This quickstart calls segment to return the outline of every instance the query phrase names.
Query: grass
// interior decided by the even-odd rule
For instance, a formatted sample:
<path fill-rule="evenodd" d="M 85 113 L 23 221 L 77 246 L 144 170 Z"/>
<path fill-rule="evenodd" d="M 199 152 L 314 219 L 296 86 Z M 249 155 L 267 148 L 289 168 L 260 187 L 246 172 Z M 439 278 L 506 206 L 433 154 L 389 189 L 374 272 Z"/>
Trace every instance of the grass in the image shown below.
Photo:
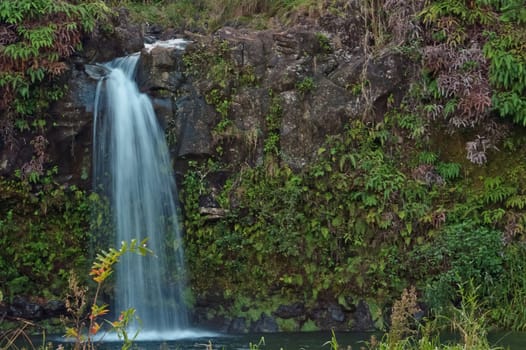
<path fill-rule="evenodd" d="M 313 0 L 198 0 L 179 0 L 175 1 L 167 0 L 111 0 L 108 5 L 119 7 L 129 8 L 132 19 L 138 23 L 153 23 L 168 27 L 184 28 L 196 31 L 211 32 L 225 25 L 232 25 L 243 24 L 260 30 L 271 26 L 270 18 L 278 18 L 282 23 L 287 23 L 289 18 L 294 18 L 294 14 L 299 12 L 315 13 L 320 11 L 320 2 Z"/>

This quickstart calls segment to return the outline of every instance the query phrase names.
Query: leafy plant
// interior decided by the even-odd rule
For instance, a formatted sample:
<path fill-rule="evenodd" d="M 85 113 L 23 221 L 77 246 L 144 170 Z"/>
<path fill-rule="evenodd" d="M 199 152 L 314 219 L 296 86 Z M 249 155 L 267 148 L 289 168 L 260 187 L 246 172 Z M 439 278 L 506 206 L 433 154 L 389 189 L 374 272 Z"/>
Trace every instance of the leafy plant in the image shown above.
<path fill-rule="evenodd" d="M 306 77 L 300 81 L 296 83 L 296 89 L 301 93 L 299 94 L 304 95 L 312 91 L 315 87 L 314 79 L 311 77 Z"/>
<path fill-rule="evenodd" d="M 463 281 L 472 280 L 475 285 L 483 285 L 488 289 L 478 290 L 480 299 L 487 294 L 490 287 L 497 282 L 503 270 L 501 232 L 467 222 L 443 227 L 440 237 L 430 243 L 417 247 L 413 253 L 414 264 L 423 264 L 422 269 L 431 269 L 431 277 L 426 283 L 426 300 L 437 310 L 444 307 L 449 301 L 455 297 L 455 286 Z"/>
<path fill-rule="evenodd" d="M 122 242 L 120 249 L 111 248 L 107 251 L 102 251 L 98 254 L 89 274 L 96 283 L 96 289 L 91 303 L 87 305 L 86 298 L 86 289 L 79 287 L 74 274 L 70 280 L 70 285 L 72 292 L 68 299 L 68 311 L 73 314 L 75 322 L 74 327 L 66 327 L 66 337 L 75 339 L 75 349 L 94 349 L 94 337 L 101 329 L 100 318 L 109 312 L 108 305 L 99 305 L 99 296 L 103 284 L 110 277 L 113 272 L 113 265 L 119 262 L 120 257 L 127 253 L 134 253 L 142 255 L 151 254 L 153 252 L 146 247 L 146 239 L 139 242 L 135 239 L 130 242 Z M 112 322 L 106 321 L 124 342 L 122 349 L 125 350 L 130 348 L 134 339 L 138 335 L 138 331 L 130 338 L 127 332 L 127 327 L 130 321 L 132 321 L 135 313 L 135 309 L 130 309 L 122 311 L 117 321 Z M 87 325 L 81 316 L 88 305 L 90 308 L 87 319 Z M 73 298 L 74 302 L 70 302 Z"/>
<path fill-rule="evenodd" d="M 110 14 L 110 9 L 101 1 L 94 1 L 79 3 L 71 2 L 64 0 L 59 1 L 43 0 L 21 0 L 16 2 L 5 1 L 0 4 L 0 30 L 2 34 L 3 48 L 0 52 L 0 91 L 2 95 L 0 102 L 0 109 L 24 117 L 41 113 L 48 106 L 50 101 L 54 101 L 62 96 L 56 91 L 59 86 L 57 79 L 67 68 L 64 59 L 70 56 L 80 47 L 82 34 L 92 32 L 95 26 L 96 21 Z"/>
<path fill-rule="evenodd" d="M 402 294 L 400 299 L 396 300 L 392 308 L 391 321 L 391 326 L 387 336 L 390 343 L 395 344 L 408 337 L 416 335 L 417 332 L 414 326 L 414 318 L 417 313 L 422 311 L 421 310 L 417 303 L 416 289 L 413 285 L 411 288 L 403 290 Z"/>
<path fill-rule="evenodd" d="M 85 254 L 81 252 L 87 244 L 91 216 L 90 207 L 99 200 L 72 186 L 66 187 L 53 181 L 54 171 L 49 171 L 47 175 L 38 178 L 36 184 L 25 181 L 0 179 L 2 190 L 2 205 L 0 205 L 0 242 L 5 248 L 0 259 L 0 279 L 7 300 L 20 293 L 37 294 L 47 298 L 60 297 L 66 286 L 66 271 L 73 268 L 78 269 L 85 265 Z"/>
<path fill-rule="evenodd" d="M 330 40 L 327 36 L 322 33 L 316 33 L 316 37 L 321 48 L 324 53 L 328 53 L 332 52 L 332 48 Z"/>
<path fill-rule="evenodd" d="M 458 307 L 452 306 L 451 311 L 452 315 L 451 324 L 452 329 L 459 332 L 461 336 L 462 342 L 467 349 L 489 349 L 490 347 L 487 337 L 487 312 L 480 301 L 480 294 L 477 289 L 480 287 L 474 286 L 474 280 L 470 279 L 465 282 L 458 285 L 459 294 L 461 299 Z"/>

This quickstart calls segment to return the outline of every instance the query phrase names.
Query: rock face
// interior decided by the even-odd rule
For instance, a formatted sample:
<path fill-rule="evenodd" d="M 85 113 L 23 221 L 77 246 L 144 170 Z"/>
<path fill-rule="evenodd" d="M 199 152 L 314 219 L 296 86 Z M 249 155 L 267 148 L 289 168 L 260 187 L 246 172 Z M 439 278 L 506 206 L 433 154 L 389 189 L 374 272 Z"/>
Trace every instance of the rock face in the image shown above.
<path fill-rule="evenodd" d="M 84 49 L 75 56 L 68 63 L 68 68 L 62 79 L 67 88 L 65 97 L 53 104 L 48 112 L 50 116 L 47 122 L 49 131 L 44 136 L 48 143 L 45 150 L 46 154 L 46 164 L 54 164 L 58 166 L 60 176 L 59 180 L 89 186 L 89 178 L 91 162 L 91 130 L 96 82 L 85 73 L 85 64 L 91 64 L 97 62 L 105 62 L 132 53 L 140 51 L 144 47 L 141 26 L 130 23 L 126 9 L 120 9 L 113 18 L 113 31 L 97 27 L 91 35 L 84 40 L 83 45 Z M 30 142 L 37 136 L 26 132 L 11 141 L 4 138 L 0 139 L 0 175 L 10 175 L 17 169 L 21 168 L 33 158 L 35 149 Z M 0 130 L 4 127 L 0 117 Z"/>
<path fill-rule="evenodd" d="M 36 321 L 48 318 L 55 317 L 65 316 L 67 312 L 64 302 L 55 300 L 49 301 L 45 303 L 40 303 L 32 302 L 23 297 L 17 296 L 13 300 L 9 305 L 0 304 L 0 321 L 4 319 L 23 319 Z"/>
<path fill-rule="evenodd" d="M 226 48 L 216 58 L 227 62 L 238 71 L 249 69 L 256 84 L 247 84 L 231 88 L 228 81 L 218 88 L 213 81 L 213 72 L 192 73 L 183 63 L 183 53 L 174 49 L 159 47 L 148 52 L 143 51 L 137 80 L 142 90 L 153 96 L 158 113 L 175 140 L 175 156 L 181 158 L 216 155 L 217 146 L 221 147 L 223 159 L 230 164 L 255 163 L 263 156 L 264 139 L 269 135 L 267 118 L 271 112 L 273 100 L 269 95 L 269 91 L 280 100 L 279 143 L 281 157 L 294 169 L 300 169 L 314 159 L 317 150 L 328 136 L 340 133 L 349 118 L 362 117 L 372 120 L 382 115 L 388 103 L 395 103 L 400 100 L 407 83 L 409 68 L 402 55 L 389 51 L 381 52 L 373 59 L 367 58 L 358 51 L 346 47 L 335 50 L 323 39 L 332 35 L 318 32 L 321 28 L 306 29 L 301 27 L 280 31 L 253 31 L 230 28 L 222 28 L 211 38 L 195 37 L 188 50 L 195 56 L 200 54 L 220 43 Z M 229 96 L 221 96 L 228 104 L 227 110 L 220 111 L 219 101 L 207 101 L 207 96 L 214 90 L 230 91 Z M 220 112 L 224 112 L 231 125 L 226 129 L 218 131 L 217 125 L 222 119 Z"/>
<path fill-rule="evenodd" d="M 138 88 L 150 96 L 159 120 L 165 128 L 171 151 L 181 171 L 189 160 L 218 156 L 235 171 L 242 164 L 259 164 L 265 155 L 265 145 L 270 136 L 277 137 L 280 158 L 294 170 L 299 170 L 314 159 L 327 136 L 341 133 L 351 117 L 372 121 L 380 117 L 389 104 L 400 102 L 408 83 L 412 68 L 399 53 L 387 50 L 367 57 L 360 46 L 363 40 L 363 25 L 360 18 L 324 16 L 317 23 L 285 29 L 257 31 L 224 27 L 211 36 L 189 35 L 190 43 L 186 53 L 174 47 L 156 47 L 150 50 L 143 49 L 143 38 L 140 28 L 130 23 L 122 10 L 115 22 L 115 31 L 109 34 L 99 29 L 85 45 L 84 53 L 73 60 L 66 78 L 69 89 L 66 97 L 54 105 L 51 110 L 53 127 L 48 134 L 50 161 L 58 165 L 63 180 L 89 187 L 93 104 L 97 82 L 86 73 L 84 65 L 107 61 L 126 54 L 142 50 L 137 75 Z M 280 306 L 252 321 L 242 316 L 232 319 L 219 315 L 210 315 L 210 311 L 224 306 L 205 301 L 196 306 L 194 321 L 198 326 L 208 326 L 220 330 L 240 333 L 248 331 L 271 332 L 279 330 L 281 322 L 289 322 L 298 330 L 310 320 L 320 329 L 371 330 L 374 326 L 367 304 L 360 302 L 350 311 L 334 301 L 321 301 L 310 309 L 300 303 Z M 60 311 L 61 305 L 51 305 L 49 309 L 26 303 L 4 312 L 26 317 L 43 318 Z M 184 58 L 205 55 L 213 51 L 218 64 L 212 71 L 196 71 Z M 0 144 L 0 171 L 8 171 L 20 153 L 31 158 L 31 150 L 23 147 L 10 153 Z M 237 72 L 250 72 L 245 78 L 249 81 L 232 87 L 231 80 L 240 79 Z M 211 181 L 211 187 L 221 188 L 223 176 L 217 176 L 217 182 Z M 202 211 L 211 214 L 212 205 Z M 207 202 L 214 203 L 214 198 L 208 198 Z M 220 75 L 223 81 L 213 80 Z"/>
<path fill-rule="evenodd" d="M 47 135 L 49 157 L 48 162 L 57 164 L 62 180 L 88 187 L 91 161 L 91 142 L 93 105 L 96 83 L 85 71 L 85 66 L 142 50 L 137 75 L 140 90 L 150 95 L 160 121 L 165 128 L 172 152 L 177 164 L 183 168 L 187 160 L 205 158 L 213 155 L 232 165 L 261 163 L 265 152 L 265 142 L 272 133 L 277 134 L 280 157 L 293 169 L 299 170 L 313 160 L 326 137 L 340 133 L 350 118 L 363 118 L 372 120 L 381 116 L 387 105 L 400 100 L 412 71 L 400 54 L 386 50 L 372 57 L 366 57 L 360 47 L 363 36 L 359 17 L 333 18 L 328 14 L 307 26 L 298 25 L 290 28 L 258 31 L 225 27 L 210 36 L 188 35 L 190 42 L 186 53 L 174 47 L 156 47 L 150 50 L 143 49 L 143 35 L 140 27 L 129 22 L 125 11 L 121 10 L 114 20 L 115 30 L 110 33 L 98 28 L 85 44 L 83 53 L 72 60 L 65 81 L 69 87 L 65 98 L 53 105 L 50 112 L 53 126 Z M 29 136 L 25 143 L 2 148 L 0 156 L 0 171 L 5 174 L 12 172 L 24 161 L 30 160 L 33 153 Z M 209 52 L 215 52 L 213 59 L 227 63 L 229 70 L 221 82 L 213 81 L 217 71 L 195 72 L 185 59 L 185 55 L 205 55 Z M 250 71 L 251 83 L 232 86 L 231 80 L 237 79 L 241 71 Z M 270 127 L 268 119 L 275 109 L 277 100 L 280 110 L 275 127 Z M 228 92 L 215 99 L 210 96 L 214 89 Z M 222 129 L 217 125 L 229 119 L 229 126 Z M 219 44 L 224 49 L 220 52 L 214 51 Z"/>
<path fill-rule="evenodd" d="M 314 324 L 307 330 L 323 330 L 356 331 L 363 332 L 375 330 L 375 325 L 368 305 L 364 300 L 360 300 L 357 304 L 347 308 L 334 301 L 321 300 L 314 305 L 307 307 L 302 303 L 298 302 L 290 304 L 279 305 L 275 310 L 268 312 L 257 312 L 248 308 L 242 309 L 243 315 L 231 319 L 214 312 L 222 308 L 231 306 L 231 301 L 216 296 L 208 298 L 200 298 L 193 311 L 193 322 L 195 326 L 222 332 L 243 334 L 248 332 L 269 333 L 281 331 L 298 331 L 305 328 L 308 323 Z"/>

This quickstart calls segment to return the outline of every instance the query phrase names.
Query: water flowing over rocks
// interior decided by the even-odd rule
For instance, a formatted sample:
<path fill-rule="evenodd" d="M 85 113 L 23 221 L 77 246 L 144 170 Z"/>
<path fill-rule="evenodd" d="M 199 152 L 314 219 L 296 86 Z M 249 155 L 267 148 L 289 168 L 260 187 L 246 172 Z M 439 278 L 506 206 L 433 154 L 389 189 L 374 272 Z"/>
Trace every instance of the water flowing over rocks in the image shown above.
<path fill-rule="evenodd" d="M 273 103 L 269 90 L 282 101 L 282 116 L 279 121 L 279 146 L 282 160 L 295 170 L 300 169 L 316 158 L 318 150 L 328 135 L 336 135 L 342 132 L 349 119 L 363 117 L 369 110 L 368 119 L 383 115 L 388 103 L 398 103 L 407 87 L 413 68 L 400 53 L 388 49 L 366 57 L 363 48 L 363 25 L 359 17 L 332 17 L 328 14 L 307 26 L 299 25 L 285 29 L 254 30 L 226 27 L 210 36 L 186 33 L 185 37 L 191 41 L 187 53 L 206 51 L 221 42 L 228 48 L 223 59 L 233 63 L 236 70 L 251 67 L 256 84 L 241 87 L 232 92 L 228 116 L 233 125 L 225 131 L 218 132 L 216 128 L 222 117 L 206 98 L 212 83 L 205 74 L 197 75 L 189 71 L 184 61 L 185 52 L 175 47 L 156 47 L 150 50 L 143 49 L 144 38 L 140 26 L 129 23 L 125 12 L 121 11 L 115 19 L 115 30 L 109 33 L 99 27 L 85 44 L 83 53 L 71 60 L 65 82 L 69 87 L 67 95 L 50 109 L 53 127 L 48 135 L 50 160 L 58 165 L 63 180 L 88 187 L 90 176 L 93 104 L 98 73 L 86 72 L 85 65 L 104 62 L 129 53 L 141 51 L 136 78 L 140 90 L 150 96 L 158 118 L 165 129 L 177 170 L 183 172 L 188 161 L 213 156 L 219 157 L 235 171 L 243 164 L 259 164 L 264 157 L 264 140 L 269 134 L 266 120 Z M 320 301 L 313 307 L 298 303 L 280 305 L 252 321 L 244 316 L 230 318 L 217 312 L 225 306 L 224 301 L 205 298 L 195 305 L 192 317 L 195 325 L 236 333 L 249 331 L 268 332 L 280 330 L 280 322 L 292 320 L 297 331 L 310 320 L 320 329 L 357 330 L 373 330 L 375 326 L 367 303 L 361 300 L 349 309 L 333 301 Z M 40 318 L 62 313 L 62 306 L 53 304 L 46 308 L 28 303 L 18 305 L 12 304 L 0 312 L 30 318 Z M 213 194 L 218 192 L 224 184 L 223 177 L 210 174 L 211 197 L 203 202 L 201 213 L 212 220 L 226 214 L 215 211 Z M 0 171 L 12 170 L 23 146 L 15 152 L 0 143 Z M 320 39 L 320 35 L 328 39 L 329 48 Z M 301 88 L 306 79 L 311 79 L 312 84 Z M 32 157 L 26 146 L 25 157 Z"/>
<path fill-rule="evenodd" d="M 220 42 L 229 47 L 223 58 L 233 63 L 237 70 L 251 67 L 257 85 L 244 86 L 232 93 L 228 115 L 233 127 L 219 134 L 215 129 L 221 118 L 215 107 L 205 100 L 212 83 L 205 75 L 197 76 L 188 72 L 183 59 L 185 52 L 175 47 L 155 47 L 149 50 L 143 49 L 143 34 L 140 27 L 129 22 L 123 9 L 115 19 L 115 30 L 110 33 L 98 28 L 85 44 L 85 50 L 71 61 L 69 71 L 64 78 L 69 88 L 65 97 L 54 104 L 50 111 L 53 127 L 48 135 L 50 160 L 57 163 L 63 178 L 75 183 L 88 185 L 86 173 L 89 173 L 93 103 L 96 81 L 85 70 L 85 65 L 99 63 L 142 49 L 137 75 L 137 80 L 140 90 L 150 95 L 158 117 L 166 130 L 172 153 L 177 162 L 216 155 L 217 148 L 222 147 L 222 159 L 229 164 L 256 164 L 262 161 L 264 140 L 268 135 L 265 119 L 273 102 L 269 95 L 269 88 L 282 102 L 282 116 L 279 127 L 280 150 L 283 160 L 294 169 L 302 168 L 316 157 L 316 152 L 327 136 L 340 133 L 350 118 L 361 118 L 365 111 L 375 111 L 378 116 L 386 109 L 388 100 L 398 102 L 407 86 L 412 67 L 406 63 L 402 54 L 388 50 L 366 57 L 361 48 L 360 31 L 352 31 L 358 24 L 338 23 L 329 19 L 329 13 L 318 20 L 319 24 L 256 31 L 248 29 L 225 27 L 210 36 L 188 33 L 184 35 L 189 39 L 188 52 L 205 51 Z M 5 172 L 14 167 L 11 161 L 17 157 L 3 154 Z M 304 91 L 297 87 L 306 79 L 312 79 L 312 85 Z M 361 81 L 367 81 L 366 94 L 357 93 Z M 319 39 L 321 35 L 329 39 L 330 48 Z M 9 153 L 6 146 L 1 153 Z"/>

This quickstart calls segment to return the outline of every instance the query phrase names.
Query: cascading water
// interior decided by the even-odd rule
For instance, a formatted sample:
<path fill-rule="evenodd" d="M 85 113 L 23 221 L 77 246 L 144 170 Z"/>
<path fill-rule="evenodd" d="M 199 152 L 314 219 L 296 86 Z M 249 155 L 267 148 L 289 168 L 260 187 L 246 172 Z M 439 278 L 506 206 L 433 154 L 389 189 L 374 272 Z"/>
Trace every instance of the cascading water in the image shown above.
<path fill-rule="evenodd" d="M 97 87 L 94 118 L 94 180 L 95 190 L 104 194 L 110 200 L 117 247 L 124 241 L 129 242 L 133 239 L 148 238 L 148 246 L 156 256 L 141 256 L 126 253 L 116 267 L 115 303 L 114 310 L 118 312 L 131 308 L 136 308 L 136 314 L 141 320 L 140 335 L 157 334 L 172 334 L 187 329 L 188 318 L 183 299 L 185 284 L 184 256 L 177 216 L 178 212 L 175 182 L 164 134 L 159 124 L 148 96 L 139 92 L 134 77 L 139 54 L 117 59 L 99 68 L 105 72 Z"/>

